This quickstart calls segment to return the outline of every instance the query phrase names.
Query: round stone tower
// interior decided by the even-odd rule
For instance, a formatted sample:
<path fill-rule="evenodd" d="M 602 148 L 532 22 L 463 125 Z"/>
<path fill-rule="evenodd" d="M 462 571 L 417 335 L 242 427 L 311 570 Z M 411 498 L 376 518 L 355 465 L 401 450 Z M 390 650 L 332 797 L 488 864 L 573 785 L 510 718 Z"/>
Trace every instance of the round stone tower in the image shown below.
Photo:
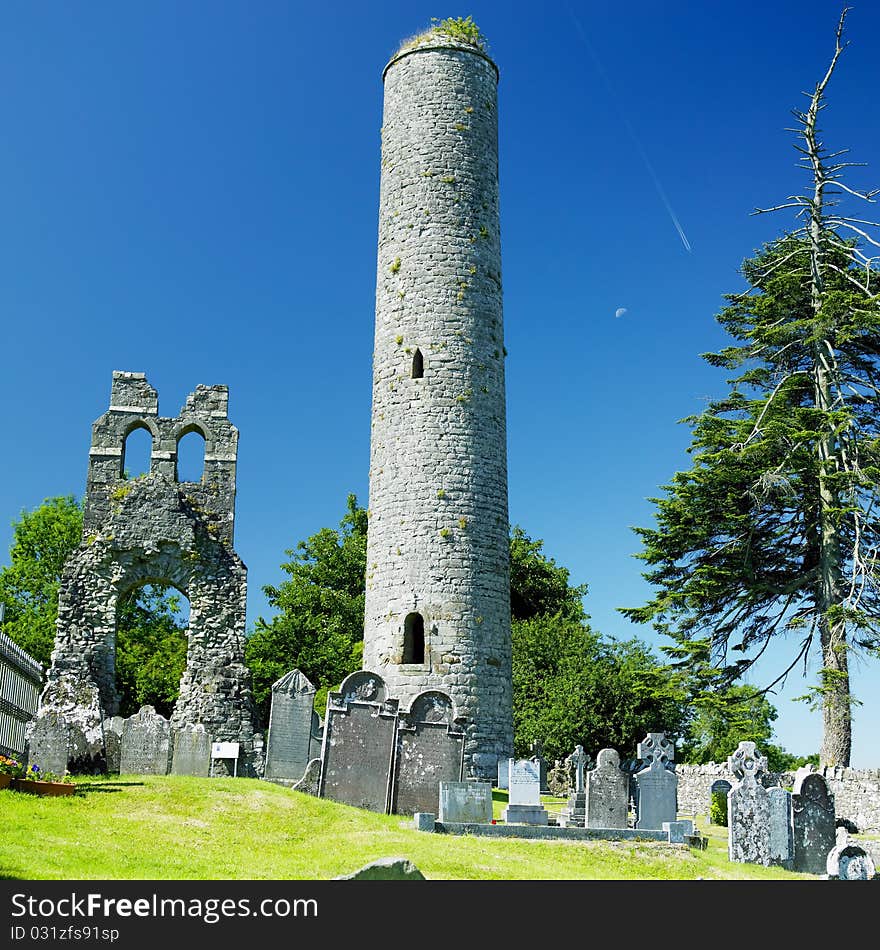
<path fill-rule="evenodd" d="M 467 717 L 466 774 L 494 780 L 499 759 L 513 755 L 505 387 L 498 187 L 497 68 L 482 47 L 433 30 L 404 45 L 385 67 L 377 273 L 364 650 L 363 667 L 381 675 L 402 709 L 420 692 L 435 688 L 450 694 L 458 715 Z"/>

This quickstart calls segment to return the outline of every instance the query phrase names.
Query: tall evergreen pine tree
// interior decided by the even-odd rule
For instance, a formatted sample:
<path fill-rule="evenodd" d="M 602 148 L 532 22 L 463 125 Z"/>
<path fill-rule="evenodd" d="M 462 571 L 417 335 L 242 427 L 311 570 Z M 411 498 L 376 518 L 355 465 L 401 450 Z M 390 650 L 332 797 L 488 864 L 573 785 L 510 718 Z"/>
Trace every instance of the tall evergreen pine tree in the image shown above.
<path fill-rule="evenodd" d="M 819 679 L 804 698 L 823 709 L 823 738 L 819 761 L 826 766 L 850 764 L 853 698 L 850 691 L 849 654 L 854 647 L 879 652 L 880 575 L 878 571 L 880 480 L 880 284 L 871 257 L 858 246 L 880 247 L 871 235 L 876 224 L 834 211 L 843 194 L 871 201 L 878 192 L 860 193 L 842 183 L 843 152 L 829 154 L 820 141 L 817 124 L 827 86 L 841 54 L 846 8 L 838 22 L 834 55 L 805 112 L 797 111 L 800 159 L 810 175 L 810 190 L 766 211 L 795 208 L 802 225 L 769 244 L 742 265 L 749 290 L 725 298 L 729 303 L 716 318 L 736 342 L 718 353 L 703 354 L 708 363 L 734 372 L 730 393 L 687 421 L 693 426 L 691 470 L 677 473 L 656 502 L 656 528 L 637 528 L 656 595 L 647 605 L 621 611 L 636 622 L 651 622 L 674 640 L 666 649 L 677 665 L 696 671 L 701 688 L 732 682 L 758 661 L 771 639 L 794 631 L 799 641 L 790 665 L 764 688 L 769 689 L 817 650 L 821 660 Z"/>

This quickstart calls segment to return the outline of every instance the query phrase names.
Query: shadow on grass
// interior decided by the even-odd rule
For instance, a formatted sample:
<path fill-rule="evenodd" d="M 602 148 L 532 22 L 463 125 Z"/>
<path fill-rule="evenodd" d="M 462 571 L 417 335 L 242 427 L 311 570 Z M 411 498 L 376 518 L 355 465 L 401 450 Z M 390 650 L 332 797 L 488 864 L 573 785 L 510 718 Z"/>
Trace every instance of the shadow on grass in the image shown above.
<path fill-rule="evenodd" d="M 124 788 L 144 786 L 145 782 L 134 781 L 129 782 L 111 782 L 85 783 L 77 786 L 77 795 L 88 795 L 92 793 L 117 793 Z"/>

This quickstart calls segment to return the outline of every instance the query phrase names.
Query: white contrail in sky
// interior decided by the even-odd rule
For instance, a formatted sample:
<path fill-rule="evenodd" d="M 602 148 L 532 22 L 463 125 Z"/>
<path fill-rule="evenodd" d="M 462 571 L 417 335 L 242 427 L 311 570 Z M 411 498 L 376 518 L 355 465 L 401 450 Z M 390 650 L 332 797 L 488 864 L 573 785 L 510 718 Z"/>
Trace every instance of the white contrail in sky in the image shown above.
<path fill-rule="evenodd" d="M 598 57 L 588 39 L 585 30 L 569 6 L 569 13 L 576 27 L 578 32 L 605 84 L 612 102 L 633 143 L 638 151 L 653 182 L 658 194 L 666 209 L 674 225 L 685 248 L 688 252 L 692 251 L 691 245 L 648 157 L 646 152 L 628 119 L 624 116 L 619 106 L 611 83 Z"/>

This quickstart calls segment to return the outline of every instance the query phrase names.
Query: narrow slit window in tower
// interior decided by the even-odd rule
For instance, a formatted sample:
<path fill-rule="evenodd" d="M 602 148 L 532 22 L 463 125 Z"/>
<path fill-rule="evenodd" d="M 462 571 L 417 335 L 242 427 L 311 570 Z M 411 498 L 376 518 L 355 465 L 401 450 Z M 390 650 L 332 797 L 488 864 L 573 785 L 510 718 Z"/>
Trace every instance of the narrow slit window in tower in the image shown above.
<path fill-rule="evenodd" d="M 424 620 L 420 613 L 414 612 L 406 616 L 404 627 L 404 641 L 403 664 L 420 664 L 425 662 L 425 649 Z"/>
<path fill-rule="evenodd" d="M 417 348 L 413 356 L 411 377 L 415 379 L 423 378 L 424 374 L 424 359 L 420 349 Z"/>

